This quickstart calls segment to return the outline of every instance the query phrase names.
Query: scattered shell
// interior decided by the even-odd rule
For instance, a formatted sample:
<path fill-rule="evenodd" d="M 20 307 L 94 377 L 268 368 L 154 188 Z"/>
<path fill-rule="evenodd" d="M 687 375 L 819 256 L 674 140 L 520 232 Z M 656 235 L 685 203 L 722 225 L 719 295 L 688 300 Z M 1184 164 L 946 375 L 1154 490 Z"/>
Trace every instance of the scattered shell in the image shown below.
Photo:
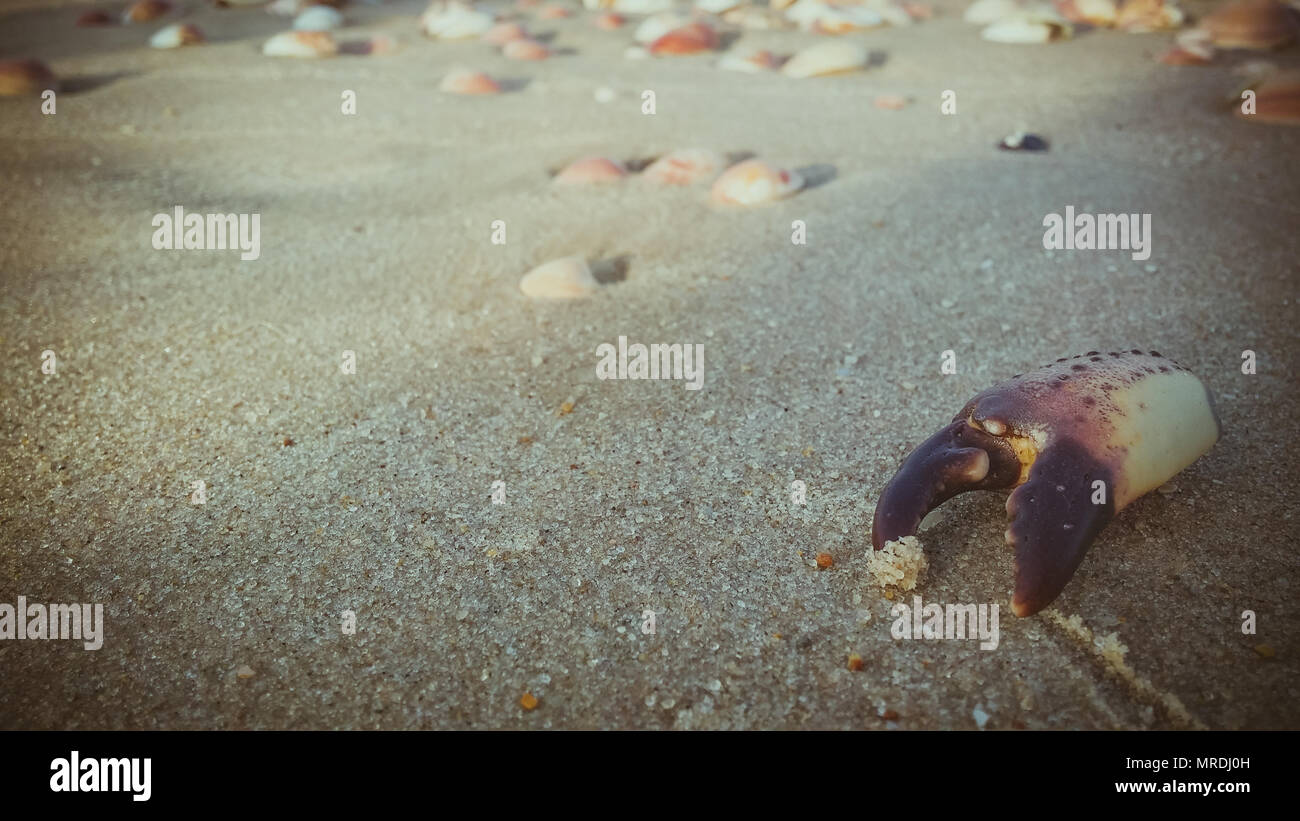
<path fill-rule="evenodd" d="M 1237 48 L 1263 50 L 1277 48 L 1293 42 L 1297 35 L 1297 20 L 1294 11 L 1284 5 L 1273 0 L 1239 0 L 1222 6 L 1201 21 L 1201 26 L 1208 31 L 1214 44 L 1221 48 Z"/>
<path fill-rule="evenodd" d="M 124 22 L 132 23 L 152 21 L 168 13 L 171 9 L 171 4 L 165 0 L 139 0 L 128 8 L 124 14 Z"/>
<path fill-rule="evenodd" d="M 594 23 L 596 27 L 605 30 L 615 30 L 622 27 L 626 22 L 626 18 L 616 13 L 610 12 L 602 14 L 595 18 Z"/>
<path fill-rule="evenodd" d="M 998 21 L 985 28 L 981 33 L 981 38 L 987 41 L 1008 44 L 1030 44 L 1045 43 L 1068 38 L 1072 35 L 1072 28 L 1063 18 L 1049 19 L 1046 15 L 1035 14 L 1006 18 Z"/>
<path fill-rule="evenodd" d="M 1236 115 L 1243 119 L 1272 124 L 1300 125 L 1300 70 L 1291 70 L 1271 75 L 1256 85 L 1255 114 L 1247 115 L 1242 112 L 1240 104 L 1240 96 L 1237 100 Z"/>
<path fill-rule="evenodd" d="M 1119 10 L 1116 0 L 1056 0 L 1055 6 L 1058 12 L 1067 20 L 1072 23 L 1083 24 L 1099 27 L 1107 27 L 1115 25 Z"/>
<path fill-rule="evenodd" d="M 483 95 L 500 93 L 501 89 L 500 85 L 485 73 L 462 69 L 453 71 L 445 76 L 438 87 L 444 92 L 463 95 Z"/>
<path fill-rule="evenodd" d="M 559 172 L 554 179 L 555 184 L 568 185 L 613 182 L 621 179 L 627 175 L 627 169 L 620 163 L 602 156 L 593 156 L 580 159 L 572 163 Z"/>
<path fill-rule="evenodd" d="M 566 6 L 558 4 L 552 3 L 541 8 L 537 14 L 540 19 L 564 19 L 573 16 L 573 10 Z"/>
<path fill-rule="evenodd" d="M 765 49 L 744 57 L 733 54 L 727 54 L 719 60 L 718 65 L 720 69 L 755 73 L 778 70 L 789 58 L 777 56 Z"/>
<path fill-rule="evenodd" d="M 726 171 L 713 184 L 710 194 L 714 203 L 750 206 L 765 204 L 790 196 L 804 186 L 804 179 L 796 172 L 777 168 L 756 158 L 739 163 Z"/>
<path fill-rule="evenodd" d="M 508 59 L 529 61 L 542 60 L 550 56 L 550 51 L 545 45 L 530 39 L 509 41 L 503 48 L 502 53 Z"/>
<path fill-rule="evenodd" d="M 691 55 L 714 50 L 719 44 L 717 33 L 709 26 L 699 21 L 673 30 L 656 39 L 649 47 L 650 54 L 658 56 L 669 55 Z"/>
<path fill-rule="evenodd" d="M 866 47 L 855 41 L 837 39 L 816 44 L 798 52 L 780 69 L 785 76 L 795 78 L 805 78 L 840 74 L 863 69 L 868 64 L 869 54 Z"/>
<path fill-rule="evenodd" d="M 342 27 L 344 20 L 342 13 L 332 7 L 323 5 L 314 5 L 309 7 L 296 16 L 292 24 L 293 30 L 306 31 L 325 31 Z"/>
<path fill-rule="evenodd" d="M 502 22 L 494 25 L 483 34 L 481 39 L 485 42 L 495 46 L 503 46 L 512 41 L 528 39 L 529 35 L 524 26 L 517 22 Z"/>
<path fill-rule="evenodd" d="M 246 664 L 242 664 L 237 667 L 235 672 L 238 679 L 249 679 L 255 676 L 256 674 L 255 670 Z"/>
<path fill-rule="evenodd" d="M 895 94 L 883 94 L 876 97 L 873 101 L 873 105 L 877 108 L 885 110 L 900 110 L 904 108 L 908 105 L 909 101 L 907 97 Z"/>
<path fill-rule="evenodd" d="M 101 10 L 89 10 L 82 13 L 76 20 L 75 25 L 81 27 L 89 27 L 111 25 L 114 23 L 114 18 L 107 13 Z"/>
<path fill-rule="evenodd" d="M 491 15 L 459 2 L 436 3 L 428 8 L 420 18 L 421 29 L 429 36 L 440 39 L 464 39 L 477 37 L 488 31 L 493 26 L 494 21 Z"/>
<path fill-rule="evenodd" d="M 0 96 L 19 96 L 40 93 L 48 89 L 57 91 L 59 83 L 52 71 L 42 62 L 32 59 L 0 60 Z"/>
<path fill-rule="evenodd" d="M 264 44 L 262 51 L 265 56 L 308 58 L 322 58 L 334 56 L 338 53 L 338 45 L 329 33 L 313 31 L 291 31 L 275 35 Z"/>
<path fill-rule="evenodd" d="M 830 34 L 837 34 L 882 26 L 885 21 L 881 15 L 863 5 L 840 5 L 820 0 L 800 0 L 786 10 L 785 15 L 787 19 L 798 24 L 804 30 Z"/>
<path fill-rule="evenodd" d="M 966 9 L 963 15 L 963 20 L 968 23 L 980 25 L 987 25 L 1022 11 L 1020 5 L 1014 0 L 977 0 Z"/>
<path fill-rule="evenodd" d="M 671 12 L 654 15 L 645 19 L 634 31 L 633 38 L 636 43 L 649 44 L 666 34 L 691 22 L 689 16 L 679 12 Z"/>
<path fill-rule="evenodd" d="M 678 149 L 659 158 L 642 172 L 642 177 L 654 183 L 665 185 L 688 185 L 710 180 L 727 165 L 725 158 L 716 152 L 706 149 Z"/>
<path fill-rule="evenodd" d="M 192 24 L 173 24 L 157 31 L 150 39 L 150 46 L 159 49 L 169 49 L 189 45 L 202 43 L 205 39 L 198 27 Z"/>
<path fill-rule="evenodd" d="M 1171 0 L 1125 0 L 1116 17 L 1115 26 L 1120 29 L 1132 33 L 1148 32 L 1176 28 L 1186 19 L 1181 9 Z"/>
<path fill-rule="evenodd" d="M 542 299 L 577 299 L 589 296 L 597 290 L 599 286 L 584 258 L 579 255 L 550 261 L 535 268 L 523 276 L 519 284 L 520 289 L 526 296 Z"/>
<path fill-rule="evenodd" d="M 1023 132 L 1017 132 L 1001 140 L 997 145 L 1000 150 L 1019 151 L 1046 151 L 1049 147 L 1049 142 L 1044 138 L 1034 134 Z"/>

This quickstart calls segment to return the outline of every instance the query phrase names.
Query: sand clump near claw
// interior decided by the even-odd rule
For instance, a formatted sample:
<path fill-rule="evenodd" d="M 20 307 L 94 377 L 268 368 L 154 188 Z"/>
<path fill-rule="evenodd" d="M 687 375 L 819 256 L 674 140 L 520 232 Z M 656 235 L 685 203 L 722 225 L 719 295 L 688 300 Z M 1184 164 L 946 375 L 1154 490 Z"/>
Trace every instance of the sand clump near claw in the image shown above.
<path fill-rule="evenodd" d="M 914 590 L 928 568 L 928 561 L 917 536 L 907 536 L 895 541 L 887 541 L 881 550 L 871 552 L 867 559 L 867 571 L 873 582 L 881 588 L 893 587 L 906 591 Z"/>

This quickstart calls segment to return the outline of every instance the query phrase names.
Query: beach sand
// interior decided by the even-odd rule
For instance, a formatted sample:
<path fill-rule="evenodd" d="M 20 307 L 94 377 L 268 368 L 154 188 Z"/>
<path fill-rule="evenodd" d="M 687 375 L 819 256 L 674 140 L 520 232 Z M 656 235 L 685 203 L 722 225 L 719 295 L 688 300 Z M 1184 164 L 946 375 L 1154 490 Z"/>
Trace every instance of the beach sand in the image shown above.
<path fill-rule="evenodd" d="M 879 54 L 867 72 L 806 80 L 718 71 L 711 56 L 625 60 L 632 30 L 597 31 L 587 11 L 561 21 L 524 19 L 564 52 L 540 63 L 510 62 L 482 42 L 434 42 L 418 34 L 419 1 L 349 6 L 341 40 L 394 36 L 397 54 L 296 61 L 261 56 L 260 44 L 288 23 L 263 11 L 180 4 L 210 42 L 169 52 L 146 47 L 158 24 L 91 29 L 71 25 L 84 4 L 0 3 L 0 57 L 40 57 L 69 85 L 47 117 L 36 98 L 0 99 L 0 273 L 4 280 L 0 356 L 0 602 L 102 602 L 107 626 L 102 650 L 67 641 L 0 641 L 0 728 L 1299 728 L 1295 471 L 1300 130 L 1240 121 L 1221 103 L 1251 53 L 1227 52 L 1206 68 L 1157 64 L 1172 36 L 1096 31 L 1041 47 L 985 43 L 949 1 L 927 22 L 848 35 Z M 1157 350 L 1191 368 L 1215 392 L 1223 438 L 1166 489 L 1135 502 L 1104 531 L 1050 612 L 1018 620 L 1008 606 L 1013 574 L 1001 492 L 962 495 L 920 536 L 931 566 L 917 590 L 886 598 L 866 573 L 873 503 L 904 457 L 984 387 L 1064 355 L 1129 347 Z M 711 207 L 706 188 L 658 189 L 633 176 L 614 185 L 556 189 L 547 173 L 589 153 L 636 160 L 691 146 L 753 154 L 810 176 L 813 186 L 782 202 L 746 210 Z M 1125 251 L 1044 251 L 1042 218 L 1071 205 L 1079 211 L 1152 214 L 1152 257 L 1137 262 Z M 237 251 L 154 251 L 152 217 L 181 205 L 189 212 L 260 213 L 261 257 L 242 262 Z M 916 594 L 929 603 L 1001 603 L 1000 642 L 894 640 L 890 608 Z M 704 344 L 704 382 L 598 380 L 596 347 L 628 342 Z M 530 267 L 571 254 L 618 270 L 587 300 L 539 304 L 517 289 Z M 506 94 L 468 99 L 438 92 L 440 78 L 458 65 L 510 80 Z M 747 31 L 730 48 L 787 52 L 825 38 L 794 31 Z M 1047 153 L 998 152 L 995 142 L 1021 128 L 1049 138 Z M 872 106 L 880 93 L 913 98 L 901 112 Z M 342 91 L 356 91 L 357 114 L 340 113 Z M 939 112 L 943 91 L 956 91 L 957 114 Z M 1241 373 L 1243 349 L 1257 353 L 1258 373 Z M 807 505 L 791 504 L 793 481 L 807 483 Z M 807 245 L 791 243 L 792 221 L 806 222 Z M 940 373 L 943 351 L 956 352 L 958 373 Z M 493 221 L 506 222 L 506 244 L 490 242 Z M 1296 47 L 1266 59 L 1300 66 Z M 1244 610 L 1256 613 L 1257 634 L 1242 634 Z M 656 113 L 642 114 L 642 91 L 655 91 Z M 55 351 L 57 373 L 42 373 L 43 351 Z"/>

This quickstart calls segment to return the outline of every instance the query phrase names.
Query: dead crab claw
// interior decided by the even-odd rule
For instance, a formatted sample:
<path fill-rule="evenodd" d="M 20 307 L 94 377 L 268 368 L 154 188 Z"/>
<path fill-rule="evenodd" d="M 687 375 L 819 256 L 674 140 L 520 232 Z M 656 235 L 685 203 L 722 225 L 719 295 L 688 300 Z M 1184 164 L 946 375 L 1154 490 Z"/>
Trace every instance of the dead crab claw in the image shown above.
<path fill-rule="evenodd" d="M 1055 600 L 1072 576 L 1095 538 L 1115 515 L 1135 499 L 1160 486 L 1203 454 L 1218 440 L 1220 428 L 1209 391 L 1193 373 L 1156 352 L 1129 351 L 1108 353 L 1088 352 L 1018 376 L 979 393 L 945 427 L 914 450 L 882 492 L 872 520 L 874 549 L 915 533 L 924 515 L 951 497 L 970 490 L 1014 488 L 1006 504 L 1009 522 L 1005 537 L 1015 551 L 1015 586 L 1012 605 L 1017 616 L 1032 615 Z"/>

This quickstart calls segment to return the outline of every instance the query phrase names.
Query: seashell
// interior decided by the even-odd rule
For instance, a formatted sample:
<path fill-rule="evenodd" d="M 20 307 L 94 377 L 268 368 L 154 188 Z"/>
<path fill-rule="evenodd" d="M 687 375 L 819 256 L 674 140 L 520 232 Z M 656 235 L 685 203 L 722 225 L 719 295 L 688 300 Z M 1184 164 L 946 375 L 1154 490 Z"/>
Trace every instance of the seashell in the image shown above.
<path fill-rule="evenodd" d="M 587 297 L 595 293 L 599 287 L 585 259 L 579 255 L 550 261 L 531 270 L 522 277 L 519 284 L 520 290 L 527 296 L 539 299 L 577 299 Z"/>
<path fill-rule="evenodd" d="M 481 72 L 459 69 L 447 74 L 440 83 L 439 88 L 444 92 L 462 95 L 484 95 L 500 93 L 501 89 L 500 85 L 489 76 Z"/>
<path fill-rule="evenodd" d="M 502 54 L 508 59 L 530 61 L 543 60 L 550 56 L 550 51 L 545 45 L 530 39 L 514 40 L 506 43 L 502 50 Z"/>
<path fill-rule="evenodd" d="M 710 180 L 727 165 L 725 158 L 716 152 L 706 149 L 695 148 L 675 150 L 659 158 L 644 170 L 641 176 L 651 182 L 662 185 L 689 185 Z"/>
<path fill-rule="evenodd" d="M 885 23 L 894 26 L 906 26 L 911 25 L 914 19 L 906 6 L 897 0 L 864 0 L 862 5 L 882 18 Z"/>
<path fill-rule="evenodd" d="M 906 107 L 909 101 L 907 97 L 895 94 L 884 94 L 876 97 L 873 101 L 873 105 L 877 108 L 884 110 L 900 110 Z"/>
<path fill-rule="evenodd" d="M 138 0 L 125 11 L 123 19 L 126 23 L 147 22 L 156 19 L 168 13 L 172 9 L 171 4 L 165 0 Z"/>
<path fill-rule="evenodd" d="M 597 28 L 604 30 L 615 30 L 622 27 L 626 22 L 626 18 L 614 12 L 607 12 L 596 17 L 594 23 Z"/>
<path fill-rule="evenodd" d="M 1050 147 L 1047 140 L 1037 135 L 1020 131 L 1005 138 L 997 144 L 998 149 L 1012 151 L 1027 151 L 1032 152 L 1045 151 Z"/>
<path fill-rule="evenodd" d="M 746 6 L 740 6 L 724 13 L 721 18 L 731 24 L 750 30 L 767 30 L 785 28 L 785 21 L 770 8 Z"/>
<path fill-rule="evenodd" d="M 573 16 L 573 11 L 569 7 L 554 3 L 541 7 L 538 13 L 539 19 L 548 19 L 552 20 L 559 19 L 563 19 Z"/>
<path fill-rule="evenodd" d="M 1017 14 L 1023 8 L 1014 0 L 976 0 L 966 10 L 963 15 L 963 20 L 968 23 L 979 25 L 988 25 L 1010 16 Z"/>
<path fill-rule="evenodd" d="M 1089 25 L 1099 27 L 1107 27 L 1115 25 L 1118 14 L 1117 0 L 1056 0 L 1055 6 L 1058 12 L 1068 21 L 1072 23 Z"/>
<path fill-rule="evenodd" d="M 1175 45 L 1159 57 L 1159 62 L 1171 65 L 1205 65 L 1210 63 L 1215 55 L 1215 50 L 1209 32 L 1202 29 L 1193 28 L 1182 31 L 1175 38 Z"/>
<path fill-rule="evenodd" d="M 503 46 L 512 41 L 528 39 L 529 35 L 524 26 L 517 22 L 502 22 L 494 25 L 482 35 L 482 41 L 497 46 Z"/>
<path fill-rule="evenodd" d="M 1236 100 L 1236 116 L 1243 119 L 1273 124 L 1300 125 L 1300 70 L 1290 70 L 1273 74 L 1255 85 L 1255 113 L 1247 115 L 1241 109 L 1239 95 Z"/>
<path fill-rule="evenodd" d="M 914 20 L 929 20 L 934 18 L 934 9 L 929 3 L 919 2 L 902 2 L 902 9 Z"/>
<path fill-rule="evenodd" d="M 1073 30 L 1069 23 L 1054 12 L 1044 9 L 1022 12 L 1015 16 L 1002 19 L 986 27 L 981 33 L 981 38 L 987 41 L 1008 44 L 1032 44 L 1045 43 L 1072 37 Z"/>
<path fill-rule="evenodd" d="M 601 156 L 590 156 L 578 160 L 565 167 L 554 178 L 554 183 L 561 185 L 575 185 L 612 182 L 620 180 L 628 174 L 623 164 Z"/>
<path fill-rule="evenodd" d="M 1115 22 L 1115 27 L 1130 33 L 1141 33 L 1176 28 L 1181 25 L 1186 15 L 1170 0 L 1125 0 L 1119 9 Z"/>
<path fill-rule="evenodd" d="M 166 49 L 177 48 L 182 46 L 202 43 L 204 39 L 202 32 L 194 24 L 175 24 L 162 28 L 152 36 L 149 42 L 151 47 L 159 49 Z"/>
<path fill-rule="evenodd" d="M 459 2 L 436 3 L 428 8 L 420 18 L 421 29 L 427 35 L 434 38 L 449 40 L 475 38 L 485 33 L 493 26 L 494 21 L 491 15 Z"/>
<path fill-rule="evenodd" d="M 77 19 L 75 25 L 81 27 L 89 27 L 111 25 L 114 23 L 114 19 L 107 13 L 101 10 L 89 10 L 82 13 Z"/>
<path fill-rule="evenodd" d="M 1237 48 L 1263 50 L 1276 48 L 1289 44 L 1295 40 L 1297 35 L 1297 20 L 1294 11 L 1286 6 L 1273 0 L 1239 0 L 1222 6 L 1201 21 L 1201 27 L 1208 31 L 1215 46 L 1222 48 Z"/>
<path fill-rule="evenodd" d="M 819 43 L 798 52 L 780 69 L 785 76 L 795 78 L 805 78 L 840 74 L 863 69 L 868 64 L 869 55 L 866 47 L 857 42 L 839 39 Z"/>
<path fill-rule="evenodd" d="M 710 194 L 712 201 L 719 204 L 754 206 L 773 202 L 791 195 L 804 186 L 804 179 L 796 172 L 777 168 L 757 159 L 750 159 L 733 166 L 722 174 L 713 184 Z"/>
<path fill-rule="evenodd" d="M 41 93 L 46 90 L 58 90 L 59 82 L 51 70 L 44 63 L 34 59 L 0 60 L 0 96 L 21 96 Z"/>
<path fill-rule="evenodd" d="M 322 58 L 334 56 L 338 53 L 338 46 L 329 32 L 305 31 L 289 31 L 273 36 L 263 46 L 262 53 L 267 56 L 305 58 Z"/>
<path fill-rule="evenodd" d="M 666 34 L 691 22 L 689 16 L 679 12 L 656 14 L 644 20 L 633 33 L 633 38 L 636 43 L 649 44 Z"/>
<path fill-rule="evenodd" d="M 718 65 L 720 69 L 754 73 L 779 70 L 788 58 L 780 57 L 766 50 L 762 50 L 744 57 L 733 54 L 726 55 L 718 61 Z"/>
<path fill-rule="evenodd" d="M 673 0 L 614 0 L 612 7 L 614 11 L 625 14 L 648 15 L 669 11 L 673 8 Z"/>
<path fill-rule="evenodd" d="M 266 11 L 272 15 L 284 17 L 295 17 L 301 10 L 301 5 L 299 0 L 274 0 L 270 4 L 266 6 Z"/>
<path fill-rule="evenodd" d="M 306 31 L 325 31 L 342 27 L 344 20 L 342 13 L 332 7 L 321 5 L 314 5 L 309 7 L 296 16 L 292 24 L 293 30 Z"/>
<path fill-rule="evenodd" d="M 716 49 L 719 43 L 718 35 L 710 26 L 701 22 L 695 22 L 668 32 L 651 43 L 649 47 L 650 54 L 658 56 L 669 55 L 685 55 L 696 54 Z"/>
<path fill-rule="evenodd" d="M 838 5 L 822 0 L 800 0 L 786 10 L 785 15 L 787 19 L 798 24 L 802 30 L 831 34 L 839 34 L 851 31 L 877 27 L 884 24 L 884 18 L 878 13 L 862 5 Z"/>

